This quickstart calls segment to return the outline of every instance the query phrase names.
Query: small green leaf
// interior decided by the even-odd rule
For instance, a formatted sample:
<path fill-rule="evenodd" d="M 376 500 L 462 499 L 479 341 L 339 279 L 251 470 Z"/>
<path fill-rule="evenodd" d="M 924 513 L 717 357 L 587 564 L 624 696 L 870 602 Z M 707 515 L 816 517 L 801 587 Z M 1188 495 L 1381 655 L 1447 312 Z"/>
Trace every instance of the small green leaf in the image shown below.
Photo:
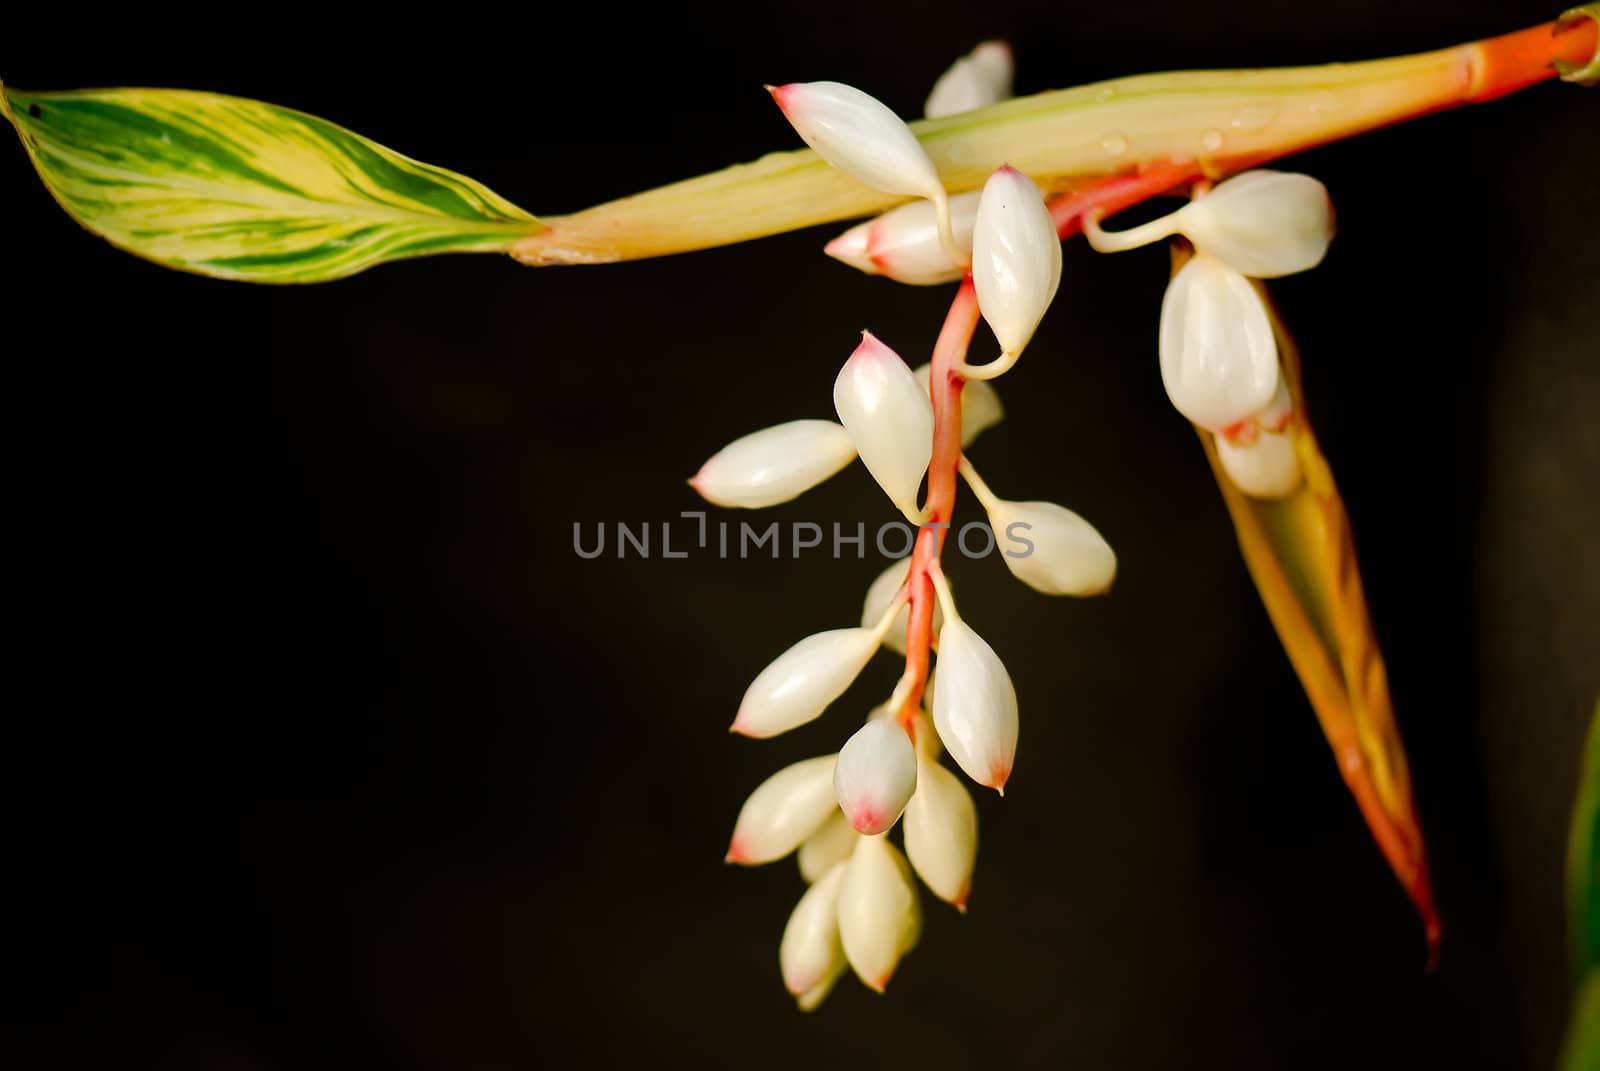
<path fill-rule="evenodd" d="M 32 94 L 0 86 L 0 102 L 45 184 L 61 205 L 83 226 L 121 248 L 169 267 L 218 277 L 268 283 L 318 282 L 343 277 L 387 261 L 445 252 L 505 251 L 514 241 L 545 229 L 538 220 L 470 178 L 415 161 L 315 116 L 257 101 L 209 93 L 135 88 Z"/>

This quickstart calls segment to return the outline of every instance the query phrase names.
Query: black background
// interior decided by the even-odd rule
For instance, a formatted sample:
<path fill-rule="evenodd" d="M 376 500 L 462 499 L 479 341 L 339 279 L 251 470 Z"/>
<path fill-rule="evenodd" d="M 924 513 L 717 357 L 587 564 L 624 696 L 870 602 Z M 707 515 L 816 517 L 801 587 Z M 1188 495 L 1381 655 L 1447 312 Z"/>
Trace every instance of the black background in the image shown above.
<path fill-rule="evenodd" d="M 776 766 L 836 747 L 896 674 L 885 657 L 827 718 L 777 741 L 751 742 L 724 731 L 748 679 L 798 636 L 852 622 L 879 561 L 577 560 L 573 522 L 667 520 L 698 504 L 682 480 L 725 441 L 775 421 L 828 415 L 831 378 L 866 325 L 918 363 L 930 349 L 948 294 L 862 278 L 818 255 L 828 229 L 672 259 L 594 269 L 525 270 L 497 257 L 437 257 L 310 289 L 246 287 L 166 272 L 108 248 L 56 210 L 14 146 L 4 151 L 9 564 L 8 959 L 37 1063 L 214 1068 L 393 1067 L 488 1069 L 681 1061 L 707 1066 L 1068 1065 L 1091 1068 L 1550 1067 L 1567 1011 L 1560 868 L 1579 743 L 1597 686 L 1600 268 L 1595 95 L 1559 83 L 1297 157 L 1333 191 L 1342 231 L 1323 267 L 1274 288 L 1305 351 L 1312 414 L 1346 494 L 1412 764 L 1447 928 L 1442 968 L 1426 976 L 1418 924 L 1366 833 L 1240 562 L 1227 517 L 1192 434 L 1163 399 L 1153 347 L 1166 259 L 1156 251 L 1105 258 L 1069 242 L 1062 295 L 1003 394 L 1009 415 L 972 453 L 1000 494 L 1064 501 L 1097 524 L 1120 553 L 1115 594 L 1092 602 L 1044 600 L 1012 582 L 995 560 L 955 566 L 965 614 L 1007 661 L 1023 703 L 1020 761 L 1006 799 L 980 798 L 983 844 L 968 917 L 930 900 L 926 936 L 882 999 L 847 980 L 816 1016 L 797 1015 L 777 978 L 776 941 L 801 884 L 791 862 L 740 872 L 720 862 L 738 804 Z M 607 5 L 507 22 L 489 10 L 239 13 L 122 24 L 44 8 L 10 21 L 0 75 L 28 89 L 147 83 L 234 92 L 316 112 L 418 158 L 467 172 L 533 211 L 550 215 L 797 144 L 760 84 L 837 77 L 913 115 L 942 67 L 987 35 L 1016 43 L 1022 92 L 1149 70 L 1291 64 L 1398 54 L 1515 29 L 1556 15 L 1541 3 L 940 4 L 903 8 L 776 4 L 635 14 Z M 858 466 L 771 516 L 780 520 L 888 520 L 882 499 Z"/>

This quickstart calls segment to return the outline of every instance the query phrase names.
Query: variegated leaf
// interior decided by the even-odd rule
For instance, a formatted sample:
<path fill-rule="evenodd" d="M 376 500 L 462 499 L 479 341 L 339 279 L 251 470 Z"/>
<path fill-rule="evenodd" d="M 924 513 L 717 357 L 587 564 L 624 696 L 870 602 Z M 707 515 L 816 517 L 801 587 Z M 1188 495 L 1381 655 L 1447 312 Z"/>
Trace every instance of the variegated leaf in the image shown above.
<path fill-rule="evenodd" d="M 470 178 L 414 161 L 323 119 L 261 102 L 209 93 L 134 88 L 35 94 L 0 86 L 0 101 L 46 186 L 75 220 L 119 247 L 169 267 L 225 278 L 271 283 L 317 282 L 348 276 L 385 261 L 445 252 L 505 251 L 514 241 L 544 229 L 538 220 Z"/>

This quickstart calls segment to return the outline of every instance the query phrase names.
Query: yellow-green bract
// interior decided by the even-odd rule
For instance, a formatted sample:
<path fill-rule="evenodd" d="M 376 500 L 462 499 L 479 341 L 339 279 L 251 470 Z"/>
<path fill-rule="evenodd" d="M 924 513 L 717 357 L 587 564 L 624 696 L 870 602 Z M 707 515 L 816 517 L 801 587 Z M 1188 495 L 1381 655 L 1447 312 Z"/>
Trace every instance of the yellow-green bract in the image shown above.
<path fill-rule="evenodd" d="M 199 92 L 132 88 L 33 94 L 0 86 L 0 102 L 49 191 L 75 220 L 120 248 L 172 268 L 261 283 L 305 283 L 341 278 L 386 261 L 445 252 L 504 251 L 515 241 L 544 229 L 539 220 L 468 177 L 415 161 L 320 118 L 253 100 Z"/>

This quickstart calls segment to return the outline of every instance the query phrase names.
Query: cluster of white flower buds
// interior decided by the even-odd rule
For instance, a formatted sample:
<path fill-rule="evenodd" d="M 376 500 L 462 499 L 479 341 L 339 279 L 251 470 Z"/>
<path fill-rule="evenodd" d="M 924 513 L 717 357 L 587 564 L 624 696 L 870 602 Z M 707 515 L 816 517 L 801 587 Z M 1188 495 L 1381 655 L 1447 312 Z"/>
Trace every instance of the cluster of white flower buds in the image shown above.
<path fill-rule="evenodd" d="M 978 812 L 966 787 L 940 760 L 944 750 L 973 782 L 1002 791 L 1012 771 L 1018 736 L 1018 703 L 1011 679 L 995 651 L 962 619 L 936 553 L 895 561 L 869 586 L 860 626 L 824 631 L 799 641 L 764 669 L 748 687 L 731 729 L 748 737 L 770 738 L 813 720 L 846 691 L 881 646 L 906 654 L 907 668 L 887 701 L 873 710 L 837 753 L 796 762 L 770 777 L 748 798 L 737 819 L 726 860 L 751 866 L 796 853 L 808 888 L 793 911 L 779 947 L 783 981 L 802 1009 L 816 1008 L 847 968 L 879 992 L 921 933 L 921 910 L 913 870 L 936 896 L 965 911 L 976 856 Z M 829 253 L 868 270 L 919 283 L 963 277 L 970 262 L 978 308 L 1000 343 L 1001 359 L 975 368 L 953 360 L 948 375 L 968 381 L 958 393 L 962 449 L 1004 417 L 997 393 L 986 380 L 1012 367 L 1057 291 L 1061 267 L 1060 243 L 1040 192 L 1027 177 L 1006 166 L 978 194 L 950 200 L 931 161 L 905 123 L 872 97 L 836 82 L 775 87 L 771 93 L 801 136 L 830 164 L 877 189 L 921 198 L 830 243 Z M 857 456 L 900 513 L 921 527 L 933 517 L 917 496 L 935 451 L 934 392 L 950 384 L 933 381 L 930 366 L 914 369 L 868 332 L 834 380 L 833 399 L 838 421 L 797 420 L 741 437 L 709 459 L 689 483 L 708 501 L 730 507 L 757 508 L 787 501 L 842 470 Z M 951 461 L 970 482 L 995 531 L 1025 531 L 1032 552 L 1003 558 L 1016 577 L 1047 595 L 1092 595 L 1108 590 L 1117 568 L 1113 550 L 1087 521 L 1053 502 L 1007 502 L 992 492 L 957 449 Z M 930 114 L 983 106 L 1007 95 L 1011 80 L 1010 49 L 990 42 L 956 64 L 939 82 L 928 102 Z M 922 635 L 909 635 L 914 588 L 925 600 Z M 898 823 L 904 826 L 904 857 L 887 836 Z M 937 650 L 937 689 L 927 653 Z"/>
<path fill-rule="evenodd" d="M 860 625 L 809 635 L 776 659 L 749 685 L 731 729 L 748 737 L 769 738 L 811 721 L 846 692 L 881 646 L 905 654 L 907 666 L 886 703 L 874 709 L 838 752 L 789 765 L 758 787 L 740 811 L 726 859 L 760 865 L 796 852 L 808 889 L 793 911 L 779 949 L 784 983 L 803 1009 L 816 1008 L 847 968 L 879 992 L 921 933 L 921 911 L 912 871 L 938 896 L 965 911 L 976 854 L 977 808 L 962 782 L 939 762 L 944 751 L 972 781 L 1000 791 L 1012 773 L 1018 737 L 1018 704 L 1011 678 L 994 650 L 962 618 L 926 527 L 912 556 L 892 564 L 869 586 Z M 972 489 L 995 532 L 1026 532 L 1031 553 L 1003 557 L 1014 576 L 1045 594 L 1085 596 L 1108 591 L 1117 567 L 1111 547 L 1083 517 L 1051 502 L 1010 502 L 995 495 L 963 454 L 976 436 L 1004 417 L 990 380 L 1014 368 L 1058 290 L 1062 265 L 1059 235 L 1041 191 L 1026 175 L 1002 165 L 978 191 L 951 197 L 913 131 L 881 102 L 847 85 L 817 81 L 769 90 L 798 134 L 828 163 L 869 186 L 916 199 L 849 230 L 825 246 L 827 254 L 865 272 L 920 286 L 969 278 L 978 310 L 1000 346 L 998 359 L 972 366 L 959 351 L 938 350 L 939 379 L 928 365 L 913 371 L 895 352 L 868 332 L 837 374 L 832 395 L 838 420 L 795 420 L 742 437 L 710 458 L 689 483 L 706 499 L 726 507 L 759 508 L 790 500 L 860 459 L 894 506 L 916 526 L 946 527 L 956 469 Z M 1096 249 L 1116 252 L 1181 233 L 1195 253 L 1172 278 L 1161 316 L 1160 359 L 1167 392 L 1181 414 L 1214 434 L 1224 470 L 1245 493 L 1265 498 L 1287 494 L 1302 480 L 1293 431 L 1294 409 L 1259 280 L 1305 270 L 1323 259 L 1334 225 L 1325 188 L 1306 176 L 1255 170 L 1236 176 L 1162 219 L 1113 234 L 1088 217 L 1083 228 Z M 990 41 L 956 63 L 938 82 L 926 105 L 930 118 L 994 103 L 1009 95 L 1013 64 L 1008 47 Z M 959 412 L 961 443 L 937 442 L 936 401 Z M 905 857 L 887 837 L 903 817 Z M 937 651 L 937 690 L 929 653 Z"/>
<path fill-rule="evenodd" d="M 1334 233 L 1334 216 L 1326 188 L 1310 176 L 1257 169 L 1234 176 L 1167 216 L 1121 232 L 1106 232 L 1092 216 L 1084 228 L 1091 245 L 1101 252 L 1122 251 L 1180 234 L 1193 245 L 1193 254 L 1171 279 L 1162 307 L 1159 347 L 1163 382 L 1175 408 L 1194 423 L 1213 432 L 1223 469 L 1238 488 L 1252 497 L 1273 498 L 1293 493 L 1303 478 L 1293 433 L 1294 407 L 1280 364 L 1278 347 L 1262 292 L 1252 279 L 1273 278 L 1308 270 L 1322 261 Z"/>

